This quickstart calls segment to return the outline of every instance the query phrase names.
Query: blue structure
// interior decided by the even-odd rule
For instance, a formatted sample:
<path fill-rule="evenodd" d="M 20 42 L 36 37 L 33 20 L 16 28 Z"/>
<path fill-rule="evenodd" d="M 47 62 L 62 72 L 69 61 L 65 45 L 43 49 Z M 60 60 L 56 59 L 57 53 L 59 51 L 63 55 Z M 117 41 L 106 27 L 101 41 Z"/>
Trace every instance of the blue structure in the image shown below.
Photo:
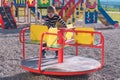
<path fill-rule="evenodd" d="M 98 17 L 98 12 L 96 11 L 92 12 L 88 11 L 89 12 L 85 12 L 85 24 L 92 23 L 97 23 Z"/>

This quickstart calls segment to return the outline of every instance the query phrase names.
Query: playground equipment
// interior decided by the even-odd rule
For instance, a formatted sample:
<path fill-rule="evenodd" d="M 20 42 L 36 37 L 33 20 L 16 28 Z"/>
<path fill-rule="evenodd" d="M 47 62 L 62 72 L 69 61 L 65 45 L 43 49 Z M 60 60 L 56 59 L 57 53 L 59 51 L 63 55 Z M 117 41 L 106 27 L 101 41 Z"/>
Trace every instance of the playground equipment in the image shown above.
<path fill-rule="evenodd" d="M 100 1 L 98 0 L 99 4 L 98 6 L 99 14 L 98 12 L 98 17 L 101 22 L 106 25 L 115 25 L 113 26 L 118 27 L 119 26 L 118 21 L 114 21 L 106 12 L 101 6 L 100 3 Z"/>
<path fill-rule="evenodd" d="M 23 28 L 20 32 L 20 41 L 22 45 L 22 56 L 23 60 L 21 62 L 21 67 L 26 70 L 33 73 L 43 74 L 52 75 L 66 76 L 71 75 L 71 76 L 74 75 L 86 74 L 100 70 L 103 67 L 104 63 L 104 37 L 101 32 L 97 32 L 92 28 L 78 28 L 72 29 L 74 28 L 66 29 L 60 29 L 58 30 L 54 28 L 48 30 L 47 27 L 43 26 L 44 25 L 39 25 L 39 27 L 35 25 L 31 26 L 33 27 Z M 28 58 L 26 60 L 26 54 L 25 50 L 26 50 L 25 46 L 27 41 L 26 40 L 25 32 L 30 29 L 30 31 L 31 39 L 35 41 L 39 41 L 39 44 L 41 44 L 39 49 L 40 49 L 39 55 L 38 57 Z M 86 57 L 82 57 L 79 53 L 78 46 L 79 48 L 79 46 L 92 48 L 101 49 L 101 54 L 100 61 L 94 60 L 96 59 Z M 43 58 L 42 57 L 42 51 L 43 49 L 48 50 L 53 50 L 58 51 L 58 58 L 49 57 Z M 69 49 L 69 46 L 74 46 L 76 51 L 75 55 L 64 55 L 64 50 L 65 46 L 68 46 Z M 94 44 L 95 40 L 95 35 L 99 35 L 100 37 L 100 41 L 98 44 Z M 66 39 L 65 33 L 69 33 L 67 32 L 75 34 L 74 35 L 74 37 L 72 34 L 72 37 L 68 39 Z M 47 45 L 46 47 L 42 47 L 42 43 L 43 44 L 46 43 Z M 37 35 L 40 31 L 37 30 L 41 30 L 43 31 Z M 36 36 L 32 36 L 35 35 L 36 35 Z M 37 36 L 37 38 L 35 37 Z M 57 40 L 56 38 L 57 36 Z M 56 45 L 58 46 L 55 46 Z"/>
<path fill-rule="evenodd" d="M 5 1 L 5 5 L 3 2 L 3 7 L 0 7 L 0 23 L 2 28 L 5 29 L 13 29 L 17 28 L 16 22 L 14 18 L 11 10 L 10 7 L 9 8 L 6 2 Z"/>
<path fill-rule="evenodd" d="M 112 26 L 117 27 L 119 26 L 118 22 L 113 20 L 105 11 L 101 6 L 100 1 L 101 0 L 77 0 L 75 3 L 75 0 L 70 0 L 72 1 L 68 1 L 66 5 L 60 10 L 59 15 L 69 24 L 73 24 L 78 20 L 82 18 L 82 21 L 83 19 L 85 24 L 91 24 L 96 23 L 98 22 L 98 18 L 103 24 L 107 25 L 105 24 L 110 25 L 114 25 Z"/>
<path fill-rule="evenodd" d="M 36 24 L 43 19 L 44 19 L 44 18 L 47 13 L 47 7 L 51 5 L 54 5 L 57 9 L 57 13 L 65 20 L 67 24 L 73 24 L 77 21 L 82 19 L 83 21 L 83 23 L 88 24 L 93 24 L 98 22 L 98 18 L 104 25 L 108 26 L 106 25 L 114 25 L 112 26 L 117 27 L 119 26 L 118 22 L 113 20 L 105 11 L 101 6 L 100 1 L 101 0 L 2 0 L 2 5 L 5 6 L 10 6 L 11 3 L 14 3 L 14 7 L 15 6 L 18 19 L 17 21 L 19 22 L 19 20 L 21 17 L 21 15 L 19 13 L 19 8 L 24 8 L 23 12 L 24 14 L 22 16 L 22 20 L 24 17 L 24 21 L 21 21 L 27 23 L 27 24 L 31 24 L 32 21 L 30 20 L 35 20 L 35 22 Z M 0 22 L 1 23 L 5 22 L 2 20 L 0 20 L 4 22 Z M 59 23 L 58 26 L 60 26 Z"/>
<path fill-rule="evenodd" d="M 98 15 L 97 10 L 97 0 L 92 0 L 94 1 L 87 0 L 86 3 L 85 17 L 85 22 L 86 24 L 91 23 L 97 23 L 97 15 L 98 17 L 97 13 Z"/>

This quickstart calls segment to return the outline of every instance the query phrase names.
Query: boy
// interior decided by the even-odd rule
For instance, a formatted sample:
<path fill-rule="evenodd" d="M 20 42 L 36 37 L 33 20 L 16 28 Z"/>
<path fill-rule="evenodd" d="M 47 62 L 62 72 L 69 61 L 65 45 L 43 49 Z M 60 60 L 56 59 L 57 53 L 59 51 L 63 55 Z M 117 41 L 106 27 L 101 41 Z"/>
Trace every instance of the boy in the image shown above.
<path fill-rule="evenodd" d="M 45 18 L 45 25 L 49 26 L 48 27 L 48 28 L 52 28 L 50 27 L 55 28 L 56 27 L 56 23 L 57 21 L 62 24 L 65 29 L 66 27 L 66 23 L 61 19 L 59 15 L 56 14 L 56 10 L 55 7 L 51 6 L 50 5 L 47 9 L 47 14 Z M 45 55 L 46 51 L 44 50 L 42 50 L 43 58 L 45 58 Z M 58 51 L 55 51 L 56 55 L 55 56 L 56 59 L 58 55 Z M 43 45 L 44 48 L 46 45 Z"/>

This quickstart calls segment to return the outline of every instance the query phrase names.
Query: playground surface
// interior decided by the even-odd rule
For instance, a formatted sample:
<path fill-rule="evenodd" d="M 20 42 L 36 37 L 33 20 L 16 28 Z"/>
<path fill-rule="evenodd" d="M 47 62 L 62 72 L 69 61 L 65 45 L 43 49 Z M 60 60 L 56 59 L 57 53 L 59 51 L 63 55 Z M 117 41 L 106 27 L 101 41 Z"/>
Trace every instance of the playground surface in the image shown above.
<path fill-rule="evenodd" d="M 18 29 L 10 30 L 6 30 L 0 29 L 0 64 L 0 80 L 120 80 L 120 61 L 119 63 L 120 57 L 120 33 L 119 35 L 120 29 L 110 29 L 98 30 L 102 32 L 103 32 L 105 39 L 105 64 L 102 70 L 98 71 L 98 72 L 86 75 L 73 76 L 63 77 L 55 76 L 39 75 L 33 74 L 23 70 L 20 66 L 21 58 L 21 45 L 18 38 L 19 34 L 19 32 L 23 26 L 22 27 L 18 27 Z M 94 52 L 98 52 L 94 49 L 90 50 L 92 49 L 82 48 L 83 47 L 79 48 L 80 54 L 82 55 L 95 57 L 100 56 L 96 53 L 92 53 Z M 37 50 L 38 52 L 39 47 L 36 45 L 30 46 L 31 45 L 27 45 L 28 48 L 26 52 L 27 52 L 27 56 L 36 56 L 37 54 L 33 52 Z M 71 52 L 75 53 L 73 52 L 75 48 L 72 47 L 65 49 L 65 54 L 72 54 Z M 52 55 L 55 53 L 50 51 L 46 53 L 48 54 L 46 55 Z M 96 25 L 99 26 L 100 26 L 100 24 Z M 34 46 L 34 49 L 36 50 L 33 50 L 33 47 Z"/>

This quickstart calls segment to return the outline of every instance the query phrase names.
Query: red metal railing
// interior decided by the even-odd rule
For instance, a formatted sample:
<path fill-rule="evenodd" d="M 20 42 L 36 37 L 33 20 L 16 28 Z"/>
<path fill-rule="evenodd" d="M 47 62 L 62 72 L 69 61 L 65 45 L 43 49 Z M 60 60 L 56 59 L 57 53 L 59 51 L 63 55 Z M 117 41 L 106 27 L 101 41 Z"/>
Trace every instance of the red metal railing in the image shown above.
<path fill-rule="evenodd" d="M 43 47 L 44 46 L 40 45 L 40 54 L 37 56 L 39 56 L 38 65 L 38 69 L 41 73 L 41 69 L 42 59 L 42 53 Z M 54 33 L 50 33 L 46 32 L 47 33 L 43 33 L 41 37 L 40 35 L 40 40 L 41 38 L 40 43 L 41 45 L 43 42 L 44 35 L 58 35 Z M 43 49 L 54 50 L 59 50 L 55 48 L 50 48 L 47 47 Z"/>
<path fill-rule="evenodd" d="M 100 34 L 100 43 L 97 45 L 92 44 L 88 45 L 80 44 L 71 44 L 65 43 L 65 45 L 76 46 L 89 47 L 94 48 L 101 48 L 102 49 L 101 54 L 101 68 L 103 66 L 104 62 L 104 37 L 102 33 L 100 32 L 93 31 L 95 32 L 91 31 L 85 31 L 75 30 L 71 30 L 67 29 L 69 30 L 64 30 L 63 34 L 65 32 L 72 32 L 77 34 L 78 33 L 88 33 L 92 35 L 98 34 L 99 36 Z M 77 49 L 76 49 L 77 51 L 76 52 L 79 50 Z M 78 53 L 75 54 L 78 55 Z M 79 47 L 75 47 L 77 48 Z"/>
<path fill-rule="evenodd" d="M 40 51 L 38 57 L 39 55 L 38 64 L 38 70 L 31 69 L 24 66 L 21 66 L 28 70 L 33 72 L 42 73 L 41 67 L 42 61 L 42 51 L 43 49 L 52 50 L 58 50 L 58 63 L 60 63 L 64 62 L 64 57 L 63 59 L 64 54 L 63 53 L 63 49 L 65 45 L 74 46 L 76 47 L 76 55 L 78 55 L 78 46 L 87 47 L 96 48 L 100 48 L 102 50 L 101 53 L 101 59 L 100 63 L 101 63 L 100 67 L 94 70 L 89 71 L 85 72 L 81 72 L 81 74 L 84 73 L 88 73 L 92 71 L 96 71 L 102 68 L 104 64 L 104 37 L 101 32 L 97 32 L 93 31 L 95 32 L 91 31 L 83 31 L 71 29 L 59 29 L 57 34 L 55 33 L 49 33 L 47 32 L 42 34 L 42 36 L 40 36 L 40 40 L 41 38 L 40 43 L 41 44 L 43 43 L 43 39 L 45 35 L 54 35 L 58 36 L 59 40 L 58 38 L 58 43 L 60 46 L 59 48 L 55 48 L 43 47 L 44 46 L 40 45 Z M 80 33 L 88 33 L 94 35 L 96 34 L 100 36 L 100 41 L 99 45 L 89 44 L 91 45 L 79 44 L 78 43 L 72 44 L 68 43 L 68 41 L 65 41 L 64 37 L 63 37 L 64 35 L 63 34 L 67 32 Z M 26 28 L 25 28 L 20 31 L 20 35 L 19 37 L 20 41 L 22 44 L 22 55 L 24 60 L 25 58 L 25 31 L 30 29 L 28 28 L 30 27 Z M 50 73 L 48 72 L 47 72 L 45 73 Z M 45 74 L 44 71 L 43 73 Z"/>
<path fill-rule="evenodd" d="M 27 28 L 23 28 L 20 32 L 19 37 L 19 39 L 22 44 L 22 55 L 24 60 L 25 58 L 25 32 L 30 29 L 28 26 Z"/>
<path fill-rule="evenodd" d="M 97 48 L 101 48 L 102 49 L 101 54 L 101 63 L 100 61 L 101 65 L 100 67 L 103 67 L 104 61 L 104 37 L 101 32 L 86 31 L 75 30 L 67 29 L 69 30 L 61 29 L 58 31 L 58 36 L 59 37 L 58 41 L 58 45 L 59 43 L 61 46 L 58 50 L 58 63 L 62 63 L 63 62 L 63 58 L 64 54 L 63 53 L 63 49 L 65 45 L 74 46 L 76 47 L 76 55 L 78 55 L 78 46 L 86 47 Z M 100 35 L 100 39 L 101 37 L 99 45 L 89 44 L 91 45 L 77 44 L 78 43 L 72 44 L 68 44 L 68 42 L 66 43 L 63 37 L 63 34 L 66 32 L 81 33 L 88 33 L 93 35 L 96 34 Z M 41 63 L 42 53 L 42 44 L 40 47 L 40 55 L 38 65 L 39 63 L 39 67 L 38 67 L 41 72 L 41 65 L 42 61 Z M 43 33 L 42 37 L 40 38 L 42 38 L 41 43 L 42 43 L 44 35 L 46 34 L 53 35 L 57 35 L 57 34 L 49 33 Z M 53 49 L 54 51 L 54 48 Z"/>

